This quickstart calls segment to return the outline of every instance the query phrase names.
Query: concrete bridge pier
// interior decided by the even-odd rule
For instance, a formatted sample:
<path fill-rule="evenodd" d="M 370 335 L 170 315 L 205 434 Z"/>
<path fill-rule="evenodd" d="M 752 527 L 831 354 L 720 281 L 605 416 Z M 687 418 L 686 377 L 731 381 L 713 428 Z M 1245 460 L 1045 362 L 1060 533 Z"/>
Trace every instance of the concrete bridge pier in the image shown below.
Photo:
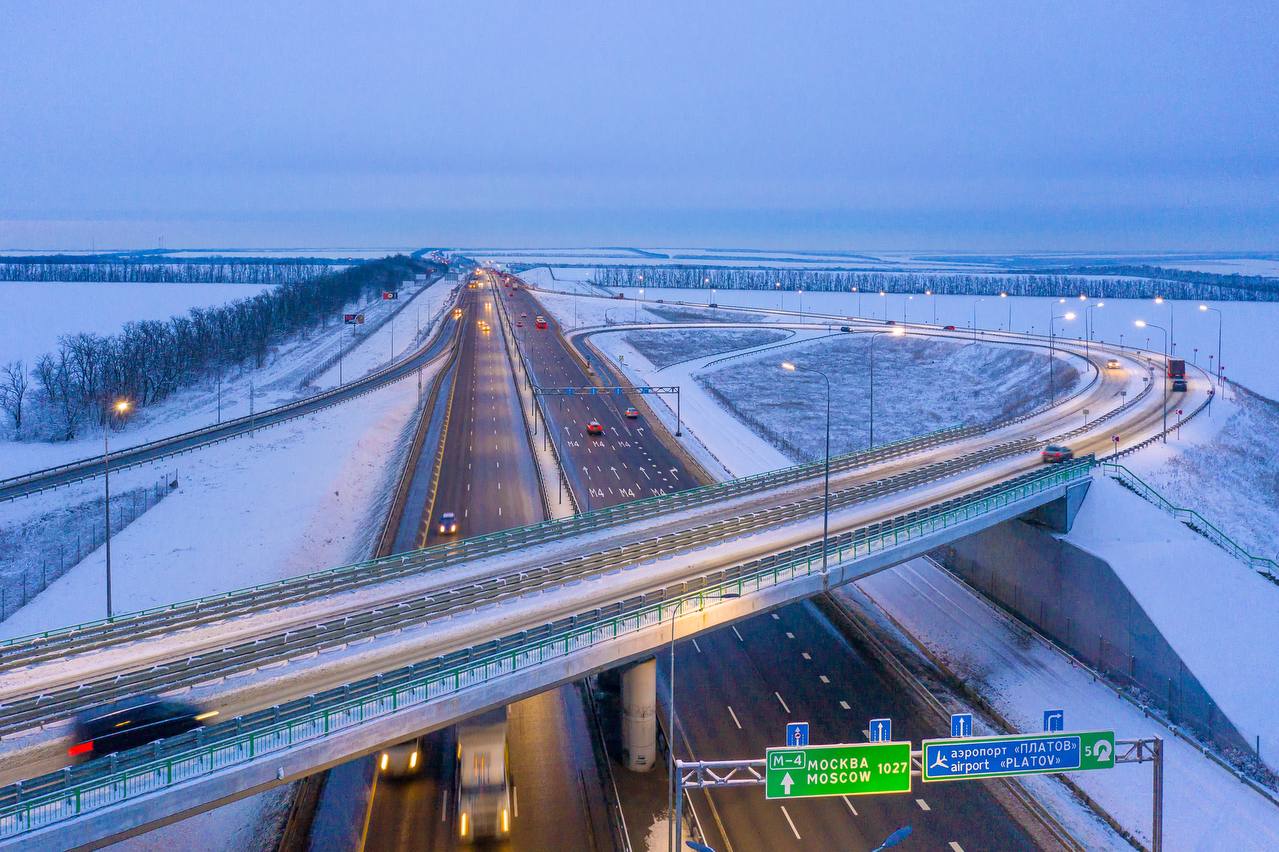
<path fill-rule="evenodd" d="M 656 658 L 651 658 L 627 668 L 622 675 L 622 750 L 623 762 L 627 769 L 638 772 L 646 772 L 652 769 L 657 759 L 656 735 L 657 731 L 656 670 Z"/>
<path fill-rule="evenodd" d="M 1091 479 L 1083 479 L 1067 487 L 1066 492 L 1063 496 L 1036 508 L 1025 515 L 1026 519 L 1059 533 L 1069 533 L 1091 485 Z"/>

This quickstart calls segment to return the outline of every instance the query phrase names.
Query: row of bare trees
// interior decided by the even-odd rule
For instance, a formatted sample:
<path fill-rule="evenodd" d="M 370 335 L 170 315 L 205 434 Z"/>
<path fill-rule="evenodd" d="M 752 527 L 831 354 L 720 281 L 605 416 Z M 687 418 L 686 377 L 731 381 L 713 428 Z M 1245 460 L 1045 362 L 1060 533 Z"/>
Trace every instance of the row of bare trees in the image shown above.
<path fill-rule="evenodd" d="M 84 422 L 105 422 L 112 400 L 126 397 L 137 409 L 163 400 L 178 389 L 235 366 L 263 367 L 271 348 L 289 335 L 334 321 L 346 306 L 378 297 L 382 291 L 399 289 L 401 281 L 431 270 L 431 266 L 401 255 L 279 285 L 258 295 L 219 306 L 191 309 L 188 314 L 163 321 L 148 320 L 128 323 L 115 335 L 79 333 L 61 337 L 56 351 L 42 355 L 28 371 L 20 361 L 0 367 L 0 403 L 17 433 L 70 441 Z"/>
<path fill-rule="evenodd" d="M 672 266 L 614 266 L 595 268 L 591 283 L 610 289 L 643 287 L 735 290 L 918 293 L 927 292 L 956 295 L 1073 296 L 1082 294 L 1111 298 L 1152 298 L 1156 296 L 1178 299 L 1263 301 L 1279 301 L 1279 280 L 1259 277 L 1187 272 L 1146 267 L 1130 269 L 1131 275 L 917 273 L 913 272 L 851 272 L 802 269 L 761 269 Z"/>
<path fill-rule="evenodd" d="M 118 260 L 62 261 L 43 259 L 33 259 L 0 261 L 0 281 L 33 282 L 120 283 L 225 283 L 275 285 L 305 281 L 333 271 L 335 265 L 310 261 L 271 261 L 253 260 L 231 261 L 170 261 L 161 263 Z"/>

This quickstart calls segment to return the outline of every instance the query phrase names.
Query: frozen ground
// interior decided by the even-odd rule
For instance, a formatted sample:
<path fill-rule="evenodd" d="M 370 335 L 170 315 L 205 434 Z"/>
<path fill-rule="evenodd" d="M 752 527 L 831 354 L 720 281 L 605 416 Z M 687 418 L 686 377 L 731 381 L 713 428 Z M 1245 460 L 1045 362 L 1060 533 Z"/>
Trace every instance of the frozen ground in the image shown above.
<path fill-rule="evenodd" d="M 780 341 L 790 336 L 792 332 L 768 330 L 732 329 L 672 329 L 636 331 L 626 334 L 626 341 L 658 369 L 683 361 L 719 354 Z"/>
<path fill-rule="evenodd" d="M 868 348 L 875 346 L 874 441 L 879 445 L 951 427 L 1012 418 L 1047 403 L 1045 354 L 1020 348 L 921 338 L 882 336 L 871 343 L 869 335 L 859 334 L 824 338 L 775 353 L 735 360 L 697 376 L 698 383 L 726 408 L 796 462 L 820 458 L 824 451 L 826 382 L 815 373 L 782 371 L 781 360 L 826 372 L 832 392 L 831 453 L 838 454 L 869 447 L 871 423 Z M 1056 359 L 1055 373 L 1058 391 L 1063 394 L 1081 378 L 1073 366 Z"/>
<path fill-rule="evenodd" d="M 178 849 L 204 852 L 274 852 L 291 803 L 292 784 L 252 796 L 165 827 L 107 847 L 114 852 L 173 852 Z"/>
<path fill-rule="evenodd" d="M 118 332 L 127 321 L 166 320 L 196 307 L 209 307 L 253 296 L 269 288 L 264 285 L 152 283 L 42 283 L 0 282 L 0 303 L 4 304 L 7 317 L 4 334 L 0 335 L 0 364 L 22 359 L 30 370 L 40 356 L 54 349 L 61 335 L 85 332 L 107 335 Z"/>
<path fill-rule="evenodd" d="M 1165 743 L 1165 848 L 1172 850 L 1246 849 L 1258 850 L 1279 848 L 1279 809 L 1162 727 L 1063 656 L 993 609 L 961 583 L 927 560 L 916 560 L 859 582 L 858 586 L 953 673 L 973 686 L 1018 730 L 1039 731 L 1045 707 L 1064 708 L 1069 730 L 1114 730 L 1117 737 L 1163 736 Z M 1149 844 L 1151 777 L 1150 765 L 1122 765 L 1110 770 L 1073 773 L 1070 778 L 1143 842 Z M 852 597 L 847 590 L 835 594 Z"/>
<path fill-rule="evenodd" d="M 337 321 L 320 331 L 292 338 L 275 349 L 263 369 L 227 371 L 221 384 L 220 407 L 222 420 L 249 414 L 251 385 L 254 411 L 277 406 L 337 385 L 338 366 L 326 367 L 342 347 L 354 347 L 341 366 L 345 382 L 385 365 L 391 355 L 391 322 L 381 323 L 387 314 L 399 310 L 394 322 L 396 353 L 402 353 L 416 338 L 420 311 L 422 334 L 427 333 L 429 318 L 437 317 L 454 283 L 443 278 L 423 290 L 419 281 L 404 288 L 400 300 L 384 302 L 379 299 L 365 307 L 366 326 L 345 326 Z M 120 449 L 218 423 L 219 400 L 218 383 L 214 377 L 179 392 L 161 403 L 141 410 L 122 429 L 111 434 L 112 449 Z M 70 442 L 55 442 L 0 440 L 0 478 L 13 476 L 101 453 L 101 431 L 87 426 Z M 59 333 L 73 333 L 80 330 L 78 317 L 67 315 Z M 22 285 L 16 286 L 55 287 L 64 285 Z M 9 430 L 0 429 L 0 436 L 9 437 Z M 0 519 L 7 511 L 0 505 Z"/>

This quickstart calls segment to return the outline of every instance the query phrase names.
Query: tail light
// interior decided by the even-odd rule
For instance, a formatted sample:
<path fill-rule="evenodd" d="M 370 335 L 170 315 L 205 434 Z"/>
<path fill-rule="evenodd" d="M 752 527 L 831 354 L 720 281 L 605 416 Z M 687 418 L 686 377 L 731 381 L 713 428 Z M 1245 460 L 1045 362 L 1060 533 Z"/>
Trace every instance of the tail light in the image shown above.
<path fill-rule="evenodd" d="M 75 757 L 90 753 L 93 751 L 94 745 L 92 741 L 88 741 L 74 745 L 68 749 L 68 756 Z"/>

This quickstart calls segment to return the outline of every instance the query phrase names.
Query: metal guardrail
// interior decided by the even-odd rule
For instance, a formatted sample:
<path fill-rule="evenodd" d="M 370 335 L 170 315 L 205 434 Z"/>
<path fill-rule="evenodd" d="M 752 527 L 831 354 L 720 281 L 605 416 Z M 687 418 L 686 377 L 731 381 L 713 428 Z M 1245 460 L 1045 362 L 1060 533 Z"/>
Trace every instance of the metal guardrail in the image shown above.
<path fill-rule="evenodd" d="M 1124 465 L 1111 461 L 1104 461 L 1101 466 L 1103 474 L 1115 479 L 1141 497 L 1171 515 L 1177 520 L 1189 526 L 1248 566 L 1272 579 L 1279 579 L 1279 562 L 1269 558 L 1254 555 L 1236 542 L 1196 510 L 1175 505 Z"/>
<path fill-rule="evenodd" d="M 0 808 L 0 837 L 8 838 L 134 798 L 308 742 L 312 742 L 366 722 L 434 701 L 660 624 L 691 600 L 703 611 L 723 592 L 752 593 L 822 572 L 822 547 L 803 547 L 804 555 L 787 561 L 759 560 L 763 567 L 676 597 L 511 648 L 299 718 L 274 724 L 211 745 L 76 784 Z M 990 513 L 1047 490 L 1089 476 L 1093 461 L 1085 459 L 1019 477 L 986 490 L 980 497 L 948 501 L 933 509 L 911 512 L 894 522 L 871 525 L 842 535 L 826 549 L 836 564 L 881 552 Z"/>

